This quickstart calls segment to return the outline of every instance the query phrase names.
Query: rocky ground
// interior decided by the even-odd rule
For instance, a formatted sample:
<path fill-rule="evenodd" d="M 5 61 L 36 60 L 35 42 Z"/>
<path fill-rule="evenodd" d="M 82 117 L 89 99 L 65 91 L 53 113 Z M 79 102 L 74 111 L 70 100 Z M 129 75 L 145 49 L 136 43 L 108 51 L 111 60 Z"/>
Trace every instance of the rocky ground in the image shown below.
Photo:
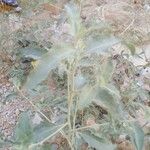
<path fill-rule="evenodd" d="M 54 6 L 46 3 L 41 5 L 35 9 L 31 10 L 24 16 L 24 7 L 20 15 L 13 12 L 7 12 L 7 18 L 5 21 L 4 16 L 5 12 L 0 12 L 0 16 L 2 21 L 0 27 L 2 32 L 4 28 L 9 35 L 3 34 L 7 37 L 7 42 L 3 39 L 6 37 L 3 37 L 2 46 L 0 49 L 0 113 L 0 131 L 4 136 L 4 138 L 10 138 L 13 134 L 14 128 L 17 122 L 20 113 L 29 109 L 33 109 L 31 104 L 23 97 L 19 94 L 15 95 L 16 92 L 18 92 L 12 81 L 9 77 L 9 72 L 10 68 L 15 62 L 14 58 L 10 55 L 8 51 L 15 45 L 16 48 L 16 44 L 14 41 L 13 33 L 16 32 L 22 31 L 23 27 L 26 31 L 34 26 L 39 25 L 36 33 L 34 33 L 36 40 L 41 42 L 41 44 L 47 44 L 46 41 L 49 41 L 53 43 L 56 43 L 62 39 L 66 38 L 65 33 L 67 29 L 67 24 L 60 23 L 60 26 L 58 20 L 61 16 L 62 11 L 64 4 L 68 2 L 64 0 L 65 1 L 57 2 Z M 142 66 L 139 70 L 139 75 L 137 79 L 142 87 L 150 92 L 150 67 L 145 66 L 148 61 L 150 61 L 150 4 L 148 0 L 125 0 L 86 0 L 84 4 L 81 16 L 84 22 L 88 24 L 92 19 L 99 21 L 100 20 L 108 22 L 113 25 L 113 29 L 116 35 L 123 36 L 123 35 L 128 36 L 128 31 L 135 31 L 140 35 L 141 41 L 136 40 L 137 44 L 136 49 L 139 54 L 143 49 L 145 50 L 144 55 L 142 53 L 140 57 L 130 57 L 131 62 L 136 66 Z M 51 26 L 49 26 L 41 31 L 40 29 L 40 24 L 42 27 L 42 23 L 47 22 L 48 19 L 49 23 L 53 22 Z M 145 123 L 142 117 L 142 113 L 139 112 L 139 117 L 142 121 L 140 122 L 143 124 Z M 125 48 L 118 46 L 114 47 L 115 51 Z M 125 146 L 120 146 L 120 150 L 122 149 L 126 150 Z M 150 127 L 150 122 L 148 122 L 146 126 Z M 28 36 L 33 35 L 29 31 Z M 124 71 L 118 69 L 119 73 Z M 26 3 L 23 7 L 28 5 Z M 4 53 L 5 50 L 6 56 Z M 21 2 L 21 6 L 23 5 Z M 130 149 L 132 149 L 129 145 Z"/>

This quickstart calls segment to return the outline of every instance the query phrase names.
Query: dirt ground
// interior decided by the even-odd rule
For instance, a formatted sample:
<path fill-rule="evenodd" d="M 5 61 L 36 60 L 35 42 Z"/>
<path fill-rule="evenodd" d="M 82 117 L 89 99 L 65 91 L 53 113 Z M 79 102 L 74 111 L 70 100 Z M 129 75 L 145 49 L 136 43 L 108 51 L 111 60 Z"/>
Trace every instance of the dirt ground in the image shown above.
<path fill-rule="evenodd" d="M 20 5 L 22 8 L 22 12 L 18 14 L 12 11 L 6 12 L 7 11 L 0 12 L 0 20 L 2 20 L 0 24 L 0 32 L 5 32 L 1 38 L 2 40 L 0 50 L 0 115 L 0 131 L 4 136 L 4 138 L 10 138 L 13 134 L 14 128 L 18 120 L 20 113 L 29 109 L 33 109 L 31 104 L 23 97 L 19 94 L 10 97 L 9 96 L 17 92 L 18 92 L 8 75 L 10 70 L 10 66 L 15 65 L 15 58 L 9 54 L 9 49 L 12 53 L 12 47 L 17 47 L 17 45 L 12 34 L 20 31 L 23 32 L 23 28 L 26 31 L 31 29 L 34 26 L 38 25 L 37 31 L 34 35 L 35 40 L 39 41 L 43 44 L 47 44 L 46 41 L 51 41 L 52 43 L 56 43 L 67 37 L 63 37 L 66 31 L 67 25 L 58 22 L 61 17 L 64 6 L 67 2 L 67 0 L 60 1 L 58 0 L 53 6 L 47 3 L 39 5 L 36 9 L 31 10 L 27 13 L 25 6 L 22 2 Z M 129 31 L 136 32 L 141 38 L 140 42 L 136 39 L 136 49 L 139 54 L 142 50 L 144 48 L 146 56 L 141 55 L 141 57 L 130 57 L 131 62 L 136 66 L 144 66 L 147 60 L 150 60 L 150 1 L 148 0 L 85 0 L 81 14 L 81 17 L 85 23 L 89 23 L 93 20 L 99 21 L 103 21 L 107 22 L 113 26 L 113 30 L 117 36 L 126 36 L 130 38 Z M 142 74 L 138 78 L 141 85 L 146 90 L 150 91 L 150 84 L 145 81 L 145 78 L 150 81 L 150 67 L 145 67 L 140 70 Z M 118 150 L 133 150 L 133 147 L 128 143 L 120 142 Z M 41 24 L 47 22 L 47 19 L 51 25 L 41 30 L 39 29 Z M 125 48 L 118 46 L 114 47 L 115 51 Z M 148 145 L 145 149 L 146 150 L 150 150 L 150 145 Z M 28 37 L 33 36 L 29 30 Z M 143 122 L 141 113 L 139 113 L 139 117 Z M 7 13 L 7 19 L 4 19 L 4 14 Z M 146 125 L 150 128 L 150 122 Z"/>

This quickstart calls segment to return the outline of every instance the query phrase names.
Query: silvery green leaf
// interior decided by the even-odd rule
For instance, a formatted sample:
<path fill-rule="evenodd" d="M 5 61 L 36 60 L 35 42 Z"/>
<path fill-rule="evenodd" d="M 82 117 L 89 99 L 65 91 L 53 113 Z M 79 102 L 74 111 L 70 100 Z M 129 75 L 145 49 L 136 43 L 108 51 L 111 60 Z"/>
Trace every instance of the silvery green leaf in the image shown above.
<path fill-rule="evenodd" d="M 19 122 L 15 130 L 15 137 L 14 137 L 16 142 L 21 144 L 24 145 L 29 145 L 33 137 L 32 134 L 33 136 L 33 130 L 30 120 L 29 116 L 27 112 L 23 112 L 25 113 L 22 113 L 20 117 Z"/>
<path fill-rule="evenodd" d="M 78 9 L 77 6 L 73 5 L 66 5 L 65 7 L 67 14 L 69 18 L 69 22 L 71 27 L 71 34 L 74 36 L 78 34 L 80 32 L 81 28 L 81 23 L 80 14 Z"/>
<path fill-rule="evenodd" d="M 47 51 L 47 50 L 40 48 L 36 48 L 32 47 L 34 48 L 30 47 L 25 47 L 27 48 L 22 48 L 18 50 L 19 56 L 23 58 L 31 58 L 35 60 L 40 59 L 42 56 L 43 55 L 48 52 Z"/>
<path fill-rule="evenodd" d="M 84 140 L 84 141 L 88 143 L 90 147 L 95 148 L 98 150 L 115 150 L 116 146 L 110 143 L 105 143 L 104 144 L 103 139 L 97 137 L 91 134 L 82 133 L 80 134 L 81 136 Z"/>
<path fill-rule="evenodd" d="M 104 106 L 108 111 L 110 113 L 113 115 L 120 115 L 120 116 L 122 115 L 121 110 L 121 105 L 119 101 L 119 98 L 117 93 L 114 93 L 116 92 L 112 90 L 107 87 L 98 87 L 96 90 L 96 95 L 94 101 L 96 104 Z"/>
<path fill-rule="evenodd" d="M 95 53 L 100 54 L 108 51 L 108 49 L 112 47 L 114 45 L 118 43 L 119 43 L 119 39 L 117 39 L 117 38 L 113 36 L 108 36 L 110 37 L 107 37 L 99 39 L 91 39 L 87 44 L 87 49 L 86 47 L 87 51 L 87 52 L 91 53 Z"/>
<path fill-rule="evenodd" d="M 59 126 L 60 127 L 56 126 L 55 126 L 51 124 L 49 124 L 43 123 L 39 125 L 34 128 L 33 133 L 32 143 L 37 143 L 43 140 L 47 137 L 54 133 L 56 131 L 61 127 Z"/>
<path fill-rule="evenodd" d="M 84 86 L 79 94 L 79 101 L 78 108 L 81 109 L 89 106 L 93 101 L 96 95 L 95 91 L 95 87 L 85 86 L 85 88 Z"/>
<path fill-rule="evenodd" d="M 101 86 L 103 86 L 107 85 L 110 80 L 112 77 L 112 76 L 114 69 L 115 65 L 112 61 L 111 59 L 106 59 L 108 60 L 104 60 L 102 64 L 100 66 L 100 73 L 99 74 L 100 78 L 100 82 Z"/>
<path fill-rule="evenodd" d="M 36 64 L 34 68 L 30 73 L 24 86 L 25 87 L 31 89 L 35 88 L 37 85 L 46 79 L 49 73 L 52 69 L 56 68 L 63 59 L 67 59 L 73 55 L 74 55 L 74 51 L 75 52 L 73 48 L 72 47 L 68 47 L 63 45 L 63 47 L 57 47 L 50 52 L 45 54 L 38 60 L 37 60 Z"/>
<path fill-rule="evenodd" d="M 81 149 L 81 145 L 85 142 L 84 141 L 80 135 L 80 133 L 76 133 L 75 142 L 75 149 Z"/>
<path fill-rule="evenodd" d="M 136 148 L 136 150 L 143 150 L 144 142 L 144 132 L 142 128 L 143 127 L 139 127 L 141 126 L 137 123 L 133 123 L 135 124 L 132 124 L 132 128 L 133 130 L 131 134 L 132 141 L 134 144 Z"/>

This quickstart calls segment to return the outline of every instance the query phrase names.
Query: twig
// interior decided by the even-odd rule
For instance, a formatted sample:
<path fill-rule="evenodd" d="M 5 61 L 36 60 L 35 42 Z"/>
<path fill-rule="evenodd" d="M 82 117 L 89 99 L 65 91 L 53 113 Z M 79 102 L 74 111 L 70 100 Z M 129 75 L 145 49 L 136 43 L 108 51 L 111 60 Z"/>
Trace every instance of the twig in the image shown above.
<path fill-rule="evenodd" d="M 102 16 L 102 20 L 105 21 L 105 6 L 106 8 L 105 4 L 102 8 L 102 13 L 101 11 Z"/>
<path fill-rule="evenodd" d="M 60 10 L 65 10 L 53 4 L 49 3 L 50 6 L 51 4 L 51 6 L 56 8 Z"/>
<path fill-rule="evenodd" d="M 124 30 L 120 35 L 123 35 L 133 24 L 135 20 L 134 18 L 131 22 Z"/>
<path fill-rule="evenodd" d="M 149 63 L 149 61 L 147 57 L 144 49 L 142 47 L 142 49 L 145 59 L 146 62 Z"/>
<path fill-rule="evenodd" d="M 78 99 L 76 102 L 74 117 L 73 120 L 73 129 L 72 140 L 73 142 L 73 138 L 75 135 L 75 125 L 77 113 L 78 107 Z"/>

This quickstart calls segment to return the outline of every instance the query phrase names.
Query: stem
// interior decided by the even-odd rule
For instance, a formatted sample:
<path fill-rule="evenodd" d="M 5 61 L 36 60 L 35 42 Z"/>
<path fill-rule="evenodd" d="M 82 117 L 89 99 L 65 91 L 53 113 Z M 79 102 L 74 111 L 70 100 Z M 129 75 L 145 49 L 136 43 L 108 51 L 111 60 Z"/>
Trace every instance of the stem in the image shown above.
<path fill-rule="evenodd" d="M 68 119 L 69 133 L 69 139 L 71 135 L 70 136 L 71 126 L 71 119 L 70 121 L 71 117 L 70 119 L 71 113 L 71 109 L 70 111 L 71 107 L 70 109 L 71 105 L 71 97 L 70 92 L 71 94 L 70 89 L 70 70 L 68 73 L 68 84 L 67 82 L 68 86 L 67 84 L 68 90 Z"/>
<path fill-rule="evenodd" d="M 78 99 L 76 102 L 74 117 L 73 120 L 73 130 L 72 137 L 72 141 L 74 141 L 75 133 L 75 124 L 77 112 L 78 104 Z"/>
<path fill-rule="evenodd" d="M 69 68 L 70 66 L 68 73 L 68 119 L 69 133 L 69 138 L 72 139 L 73 137 L 73 135 L 71 131 L 72 129 L 72 121 L 71 116 L 73 116 L 71 112 L 73 110 L 71 110 L 73 102 L 75 88 L 74 83 L 74 77 L 76 68 L 76 64 L 74 60 L 70 65 Z"/>

